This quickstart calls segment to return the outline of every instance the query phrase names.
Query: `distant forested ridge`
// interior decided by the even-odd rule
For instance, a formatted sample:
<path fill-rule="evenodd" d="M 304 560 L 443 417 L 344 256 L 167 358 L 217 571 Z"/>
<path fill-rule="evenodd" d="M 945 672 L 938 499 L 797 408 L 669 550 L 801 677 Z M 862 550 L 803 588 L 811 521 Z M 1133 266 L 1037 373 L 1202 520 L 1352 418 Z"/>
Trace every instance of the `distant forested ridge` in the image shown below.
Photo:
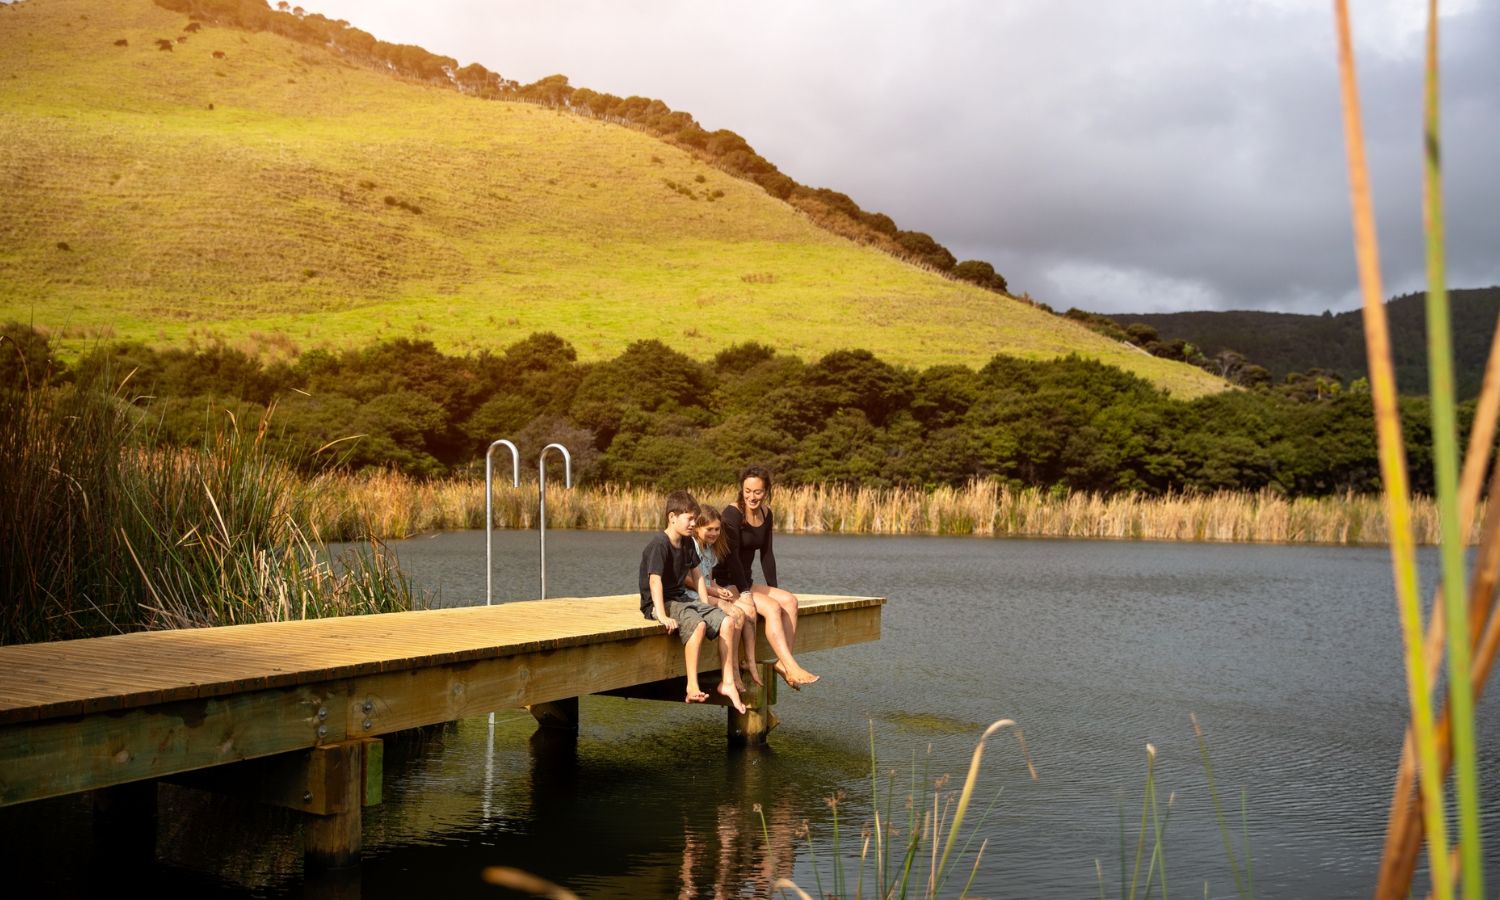
<path fill-rule="evenodd" d="M 581 479 L 664 488 L 730 483 L 736 468 L 752 460 L 771 465 L 783 483 L 934 487 L 990 479 L 1018 487 L 1151 493 L 1267 489 L 1296 497 L 1376 491 L 1379 476 L 1368 392 L 1305 381 L 1181 400 L 1120 369 L 1074 356 L 1037 362 L 998 355 L 979 369 L 943 364 L 920 370 L 890 365 L 864 350 L 835 351 L 809 363 L 755 343 L 735 345 L 702 363 L 655 340 L 636 342 L 614 359 L 580 363 L 572 346 L 554 334 L 535 334 L 498 353 L 447 356 L 428 342 L 403 339 L 342 351 L 311 351 L 289 362 L 266 364 L 228 345 L 159 350 L 137 343 L 104 344 L 70 367 L 60 363 L 43 334 L 13 322 L 0 328 L 0 396 L 45 386 L 93 385 L 132 405 L 157 444 L 194 445 L 231 420 L 250 428 L 273 406 L 266 439 L 277 452 L 305 469 L 387 467 L 424 478 L 471 471 L 492 439 L 512 438 L 531 456 L 550 440 L 572 449 L 576 473 Z M 1429 411 L 1426 399 L 1403 397 L 1401 407 L 1414 486 L 1430 493 L 1432 481 L 1426 439 Z M 1464 428 L 1472 417 L 1472 401 L 1460 407 Z"/>
<path fill-rule="evenodd" d="M 1275 381 L 1283 381 L 1290 373 L 1332 372 L 1345 383 L 1367 376 L 1362 315 L 1358 309 L 1335 314 L 1311 315 L 1255 311 L 1205 311 L 1162 314 L 1116 314 L 1108 317 L 1124 329 L 1140 324 L 1155 329 L 1162 342 L 1180 341 L 1191 345 L 1208 361 L 1228 351 L 1240 355 L 1247 362 L 1264 367 Z M 1500 287 L 1450 291 L 1456 382 L 1461 398 L 1477 397 L 1500 309 Z M 1399 390 L 1407 395 L 1428 393 L 1424 292 L 1395 298 L 1387 303 Z"/>
<path fill-rule="evenodd" d="M 812 188 L 796 182 L 755 151 L 744 137 L 726 128 L 707 132 L 688 111 L 673 110 L 660 100 L 638 96 L 622 97 L 571 85 L 566 75 L 555 74 L 526 85 L 506 78 L 476 62 L 461 67 L 456 59 L 436 54 L 418 46 L 385 42 L 343 20 L 333 20 L 280 0 L 273 10 L 265 0 L 154 0 L 158 6 L 188 15 L 190 19 L 273 33 L 331 50 L 347 59 L 404 77 L 452 88 L 480 98 L 529 102 L 641 129 L 707 159 L 722 170 L 760 185 L 766 192 L 795 206 L 818 226 L 943 274 L 1008 296 L 1008 282 L 988 261 L 959 259 L 927 233 L 900 229 L 887 214 L 865 211 L 848 195 L 826 188 Z M 684 186 L 680 189 L 692 197 L 692 188 Z"/>

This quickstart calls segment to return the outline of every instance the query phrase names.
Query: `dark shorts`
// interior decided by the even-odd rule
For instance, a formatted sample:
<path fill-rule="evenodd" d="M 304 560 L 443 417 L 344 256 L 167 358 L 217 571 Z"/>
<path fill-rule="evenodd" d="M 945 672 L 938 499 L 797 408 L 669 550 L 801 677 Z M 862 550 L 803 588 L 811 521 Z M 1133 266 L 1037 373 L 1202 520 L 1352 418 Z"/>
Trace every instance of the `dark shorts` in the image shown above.
<path fill-rule="evenodd" d="M 720 629 L 727 617 L 724 611 L 713 605 L 704 602 L 673 599 L 665 602 L 668 615 L 679 623 L 678 635 L 683 644 L 687 644 L 700 623 L 705 626 L 705 639 L 715 640 L 719 637 Z"/>

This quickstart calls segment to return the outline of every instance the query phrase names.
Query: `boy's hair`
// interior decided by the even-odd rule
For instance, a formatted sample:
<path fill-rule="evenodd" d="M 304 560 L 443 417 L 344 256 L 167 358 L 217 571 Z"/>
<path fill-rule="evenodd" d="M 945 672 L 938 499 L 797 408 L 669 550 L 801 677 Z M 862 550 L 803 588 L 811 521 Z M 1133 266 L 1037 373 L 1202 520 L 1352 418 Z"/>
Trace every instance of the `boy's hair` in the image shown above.
<path fill-rule="evenodd" d="M 695 515 L 700 511 L 700 506 L 688 491 L 681 490 L 670 492 L 667 497 L 665 515 L 669 517 L 689 511 Z"/>
<path fill-rule="evenodd" d="M 696 529 L 709 525 L 722 522 L 721 514 L 715 507 L 709 505 L 701 507 L 696 519 L 694 527 L 696 536 Z M 729 546 L 727 534 L 721 527 L 720 533 L 712 546 L 715 556 L 720 560 L 726 560 L 729 554 Z"/>

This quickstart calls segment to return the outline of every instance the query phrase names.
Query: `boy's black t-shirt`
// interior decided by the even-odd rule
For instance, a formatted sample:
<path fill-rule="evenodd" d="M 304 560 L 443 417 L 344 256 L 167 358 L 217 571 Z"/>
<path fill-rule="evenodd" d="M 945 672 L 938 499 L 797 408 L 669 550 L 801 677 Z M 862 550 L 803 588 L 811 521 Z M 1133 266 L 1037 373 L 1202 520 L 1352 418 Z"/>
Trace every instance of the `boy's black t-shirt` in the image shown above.
<path fill-rule="evenodd" d="M 689 538 L 680 539 L 678 546 L 674 547 L 665 532 L 656 532 L 642 551 L 639 579 L 642 613 L 647 618 L 654 618 L 649 577 L 653 573 L 661 576 L 664 602 L 674 599 L 685 599 L 683 582 L 686 574 L 699 564 L 699 557 L 694 542 Z"/>

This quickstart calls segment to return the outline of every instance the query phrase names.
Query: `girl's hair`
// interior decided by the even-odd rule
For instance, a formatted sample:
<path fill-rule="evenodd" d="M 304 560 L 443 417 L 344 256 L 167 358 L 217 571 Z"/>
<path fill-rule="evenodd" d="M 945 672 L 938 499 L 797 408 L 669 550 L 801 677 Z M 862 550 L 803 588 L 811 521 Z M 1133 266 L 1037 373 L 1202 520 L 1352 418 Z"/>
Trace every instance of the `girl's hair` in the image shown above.
<path fill-rule="evenodd" d="M 742 514 L 745 512 L 744 482 L 751 477 L 762 480 L 765 492 L 762 503 L 769 508 L 772 490 L 772 482 L 771 475 L 768 469 L 761 465 L 753 464 L 744 468 L 739 474 L 736 504 Z"/>
<path fill-rule="evenodd" d="M 697 529 L 716 523 L 722 523 L 722 516 L 717 509 L 711 505 L 703 505 L 697 515 L 694 526 L 694 538 L 698 538 Z M 719 534 L 712 546 L 716 557 L 721 561 L 726 560 L 729 554 L 729 546 L 727 536 L 721 525 Z"/>

